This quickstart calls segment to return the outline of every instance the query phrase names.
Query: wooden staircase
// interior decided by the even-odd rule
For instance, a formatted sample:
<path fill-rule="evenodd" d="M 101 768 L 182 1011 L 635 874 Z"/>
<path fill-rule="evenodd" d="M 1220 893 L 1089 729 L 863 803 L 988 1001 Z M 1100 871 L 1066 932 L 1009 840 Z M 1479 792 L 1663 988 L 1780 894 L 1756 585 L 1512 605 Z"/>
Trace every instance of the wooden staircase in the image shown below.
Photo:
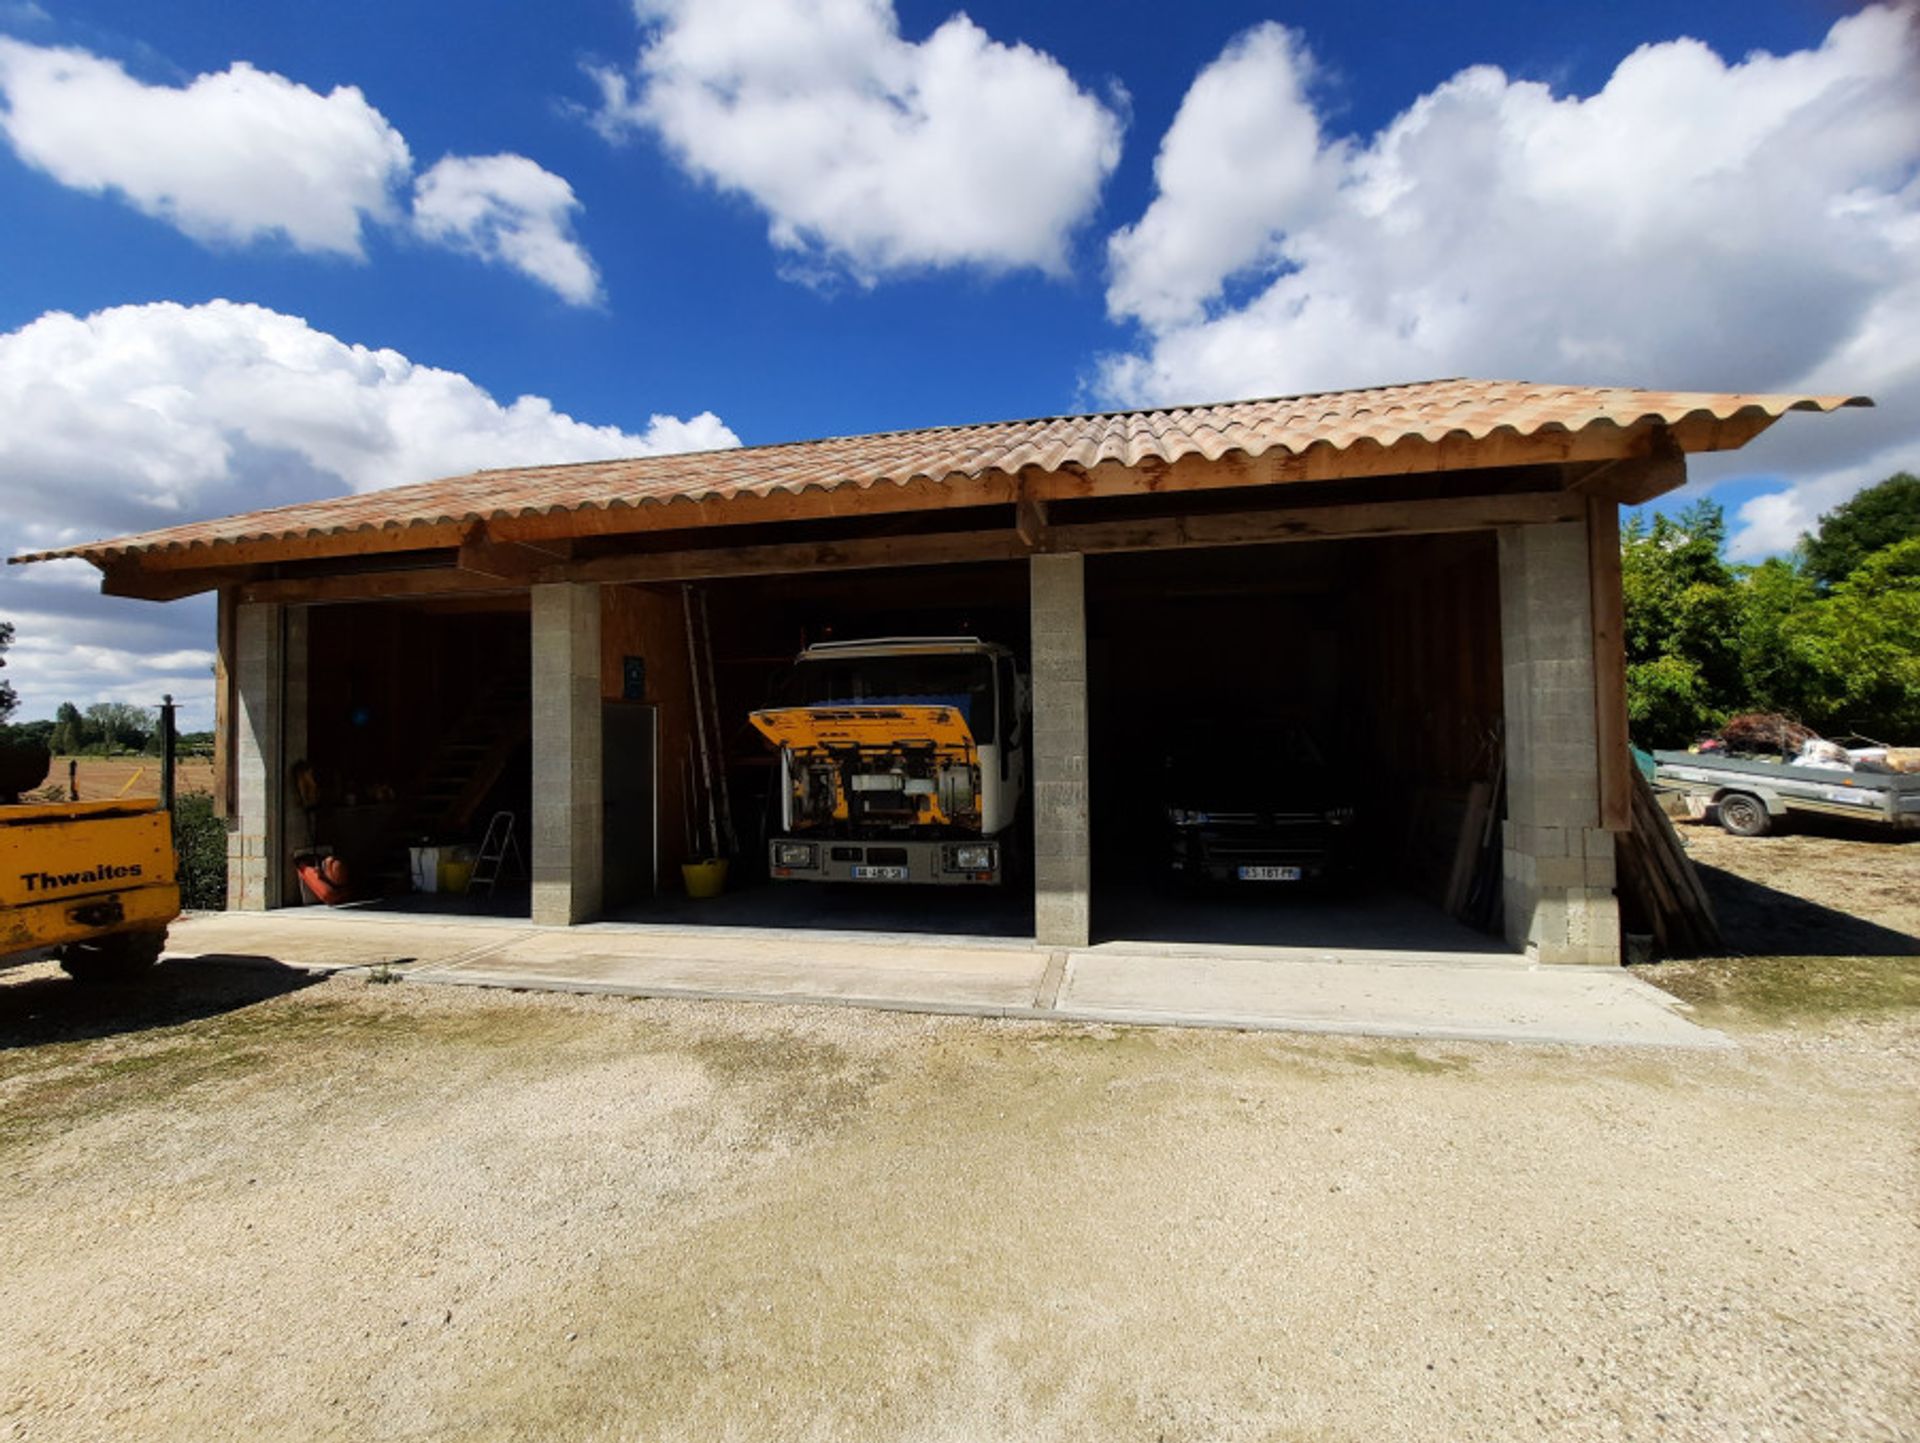
<path fill-rule="evenodd" d="M 445 736 L 406 800 L 399 825 L 406 838 L 429 838 L 436 842 L 463 836 L 518 748 L 531 736 L 531 685 L 525 669 L 517 668 L 484 691 Z"/>

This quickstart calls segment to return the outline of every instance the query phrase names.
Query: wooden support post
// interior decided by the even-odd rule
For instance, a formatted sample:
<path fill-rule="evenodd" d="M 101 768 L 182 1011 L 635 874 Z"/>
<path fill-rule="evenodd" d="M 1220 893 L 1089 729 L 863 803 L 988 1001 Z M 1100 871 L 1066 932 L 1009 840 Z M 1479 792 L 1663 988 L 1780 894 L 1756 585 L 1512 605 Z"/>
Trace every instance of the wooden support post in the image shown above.
<path fill-rule="evenodd" d="M 1599 771 L 1600 826 L 1610 832 L 1630 831 L 1632 823 L 1632 762 L 1629 747 L 1625 658 L 1624 609 L 1618 504 L 1596 496 L 1589 498 L 1587 524 L 1593 636 L 1595 721 Z"/>
<path fill-rule="evenodd" d="M 238 604 L 236 587 L 222 587 L 218 593 L 216 631 L 213 807 L 215 816 L 225 819 L 231 816 L 234 793 L 234 757 L 233 730 L 235 714 L 233 692 L 235 656 L 235 621 Z"/>

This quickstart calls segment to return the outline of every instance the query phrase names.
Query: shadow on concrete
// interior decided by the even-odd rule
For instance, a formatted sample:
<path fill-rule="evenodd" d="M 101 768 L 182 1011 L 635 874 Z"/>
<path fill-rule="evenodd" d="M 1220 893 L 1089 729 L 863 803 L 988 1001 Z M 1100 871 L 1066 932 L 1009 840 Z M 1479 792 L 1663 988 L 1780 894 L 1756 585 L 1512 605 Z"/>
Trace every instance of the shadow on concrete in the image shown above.
<path fill-rule="evenodd" d="M 607 921 L 680 927 L 697 926 L 793 929 L 903 935 L 964 936 L 1027 940 L 1033 937 L 1032 895 L 1025 887 L 979 888 L 802 883 L 762 883 L 708 899 L 693 899 L 674 893 L 608 912 Z"/>
<path fill-rule="evenodd" d="M 1761 956 L 1920 956 L 1920 939 L 1766 886 L 1698 861 L 1695 865 L 1711 900 L 1728 949 L 1734 953 Z"/>
<path fill-rule="evenodd" d="M 1095 942 L 1193 943 L 1198 945 L 1300 948 L 1335 953 L 1346 951 L 1403 951 L 1511 955 L 1512 949 L 1500 938 L 1476 931 L 1413 895 L 1385 890 L 1339 891 L 1277 889 L 1283 884 L 1237 888 L 1225 885 L 1200 891 L 1183 891 L 1163 884 L 1143 882 L 1128 886 L 1095 887 L 1093 917 Z"/>
<path fill-rule="evenodd" d="M 524 882 L 510 887 L 503 885 L 497 892 L 487 895 L 456 893 L 410 893 L 338 904 L 330 910 L 344 912 L 370 912 L 414 916 L 482 917 L 527 920 L 531 917 L 530 891 Z"/>
<path fill-rule="evenodd" d="M 193 958 L 166 958 L 135 981 L 120 984 L 80 983 L 62 974 L 0 980 L 0 1050 L 93 1039 L 179 1025 L 229 1013 L 315 985 L 325 976 L 285 965 L 272 958 L 210 955 Z"/>

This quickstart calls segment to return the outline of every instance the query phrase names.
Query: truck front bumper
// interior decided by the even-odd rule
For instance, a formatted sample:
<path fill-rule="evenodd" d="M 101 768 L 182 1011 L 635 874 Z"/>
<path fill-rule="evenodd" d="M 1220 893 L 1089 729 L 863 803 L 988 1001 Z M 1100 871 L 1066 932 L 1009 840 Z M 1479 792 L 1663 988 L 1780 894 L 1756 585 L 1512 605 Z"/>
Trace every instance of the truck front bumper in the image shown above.
<path fill-rule="evenodd" d="M 996 885 L 1004 880 L 1006 856 L 1004 847 L 996 841 L 840 841 L 777 837 L 769 843 L 769 873 L 775 880 L 806 880 L 871 884 Z"/>

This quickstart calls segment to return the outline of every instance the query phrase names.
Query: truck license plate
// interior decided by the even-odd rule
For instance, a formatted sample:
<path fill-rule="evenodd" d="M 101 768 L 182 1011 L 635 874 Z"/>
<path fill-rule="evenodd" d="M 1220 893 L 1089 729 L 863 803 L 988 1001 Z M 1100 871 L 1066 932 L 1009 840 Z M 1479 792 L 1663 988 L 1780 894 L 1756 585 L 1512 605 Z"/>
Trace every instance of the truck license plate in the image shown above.
<path fill-rule="evenodd" d="M 1299 866 L 1241 866 L 1237 869 L 1239 881 L 1298 881 L 1302 879 L 1303 873 Z"/>
<path fill-rule="evenodd" d="M 908 877 L 908 869 L 903 866 L 878 866 L 856 865 L 851 869 L 854 880 L 906 881 Z"/>

